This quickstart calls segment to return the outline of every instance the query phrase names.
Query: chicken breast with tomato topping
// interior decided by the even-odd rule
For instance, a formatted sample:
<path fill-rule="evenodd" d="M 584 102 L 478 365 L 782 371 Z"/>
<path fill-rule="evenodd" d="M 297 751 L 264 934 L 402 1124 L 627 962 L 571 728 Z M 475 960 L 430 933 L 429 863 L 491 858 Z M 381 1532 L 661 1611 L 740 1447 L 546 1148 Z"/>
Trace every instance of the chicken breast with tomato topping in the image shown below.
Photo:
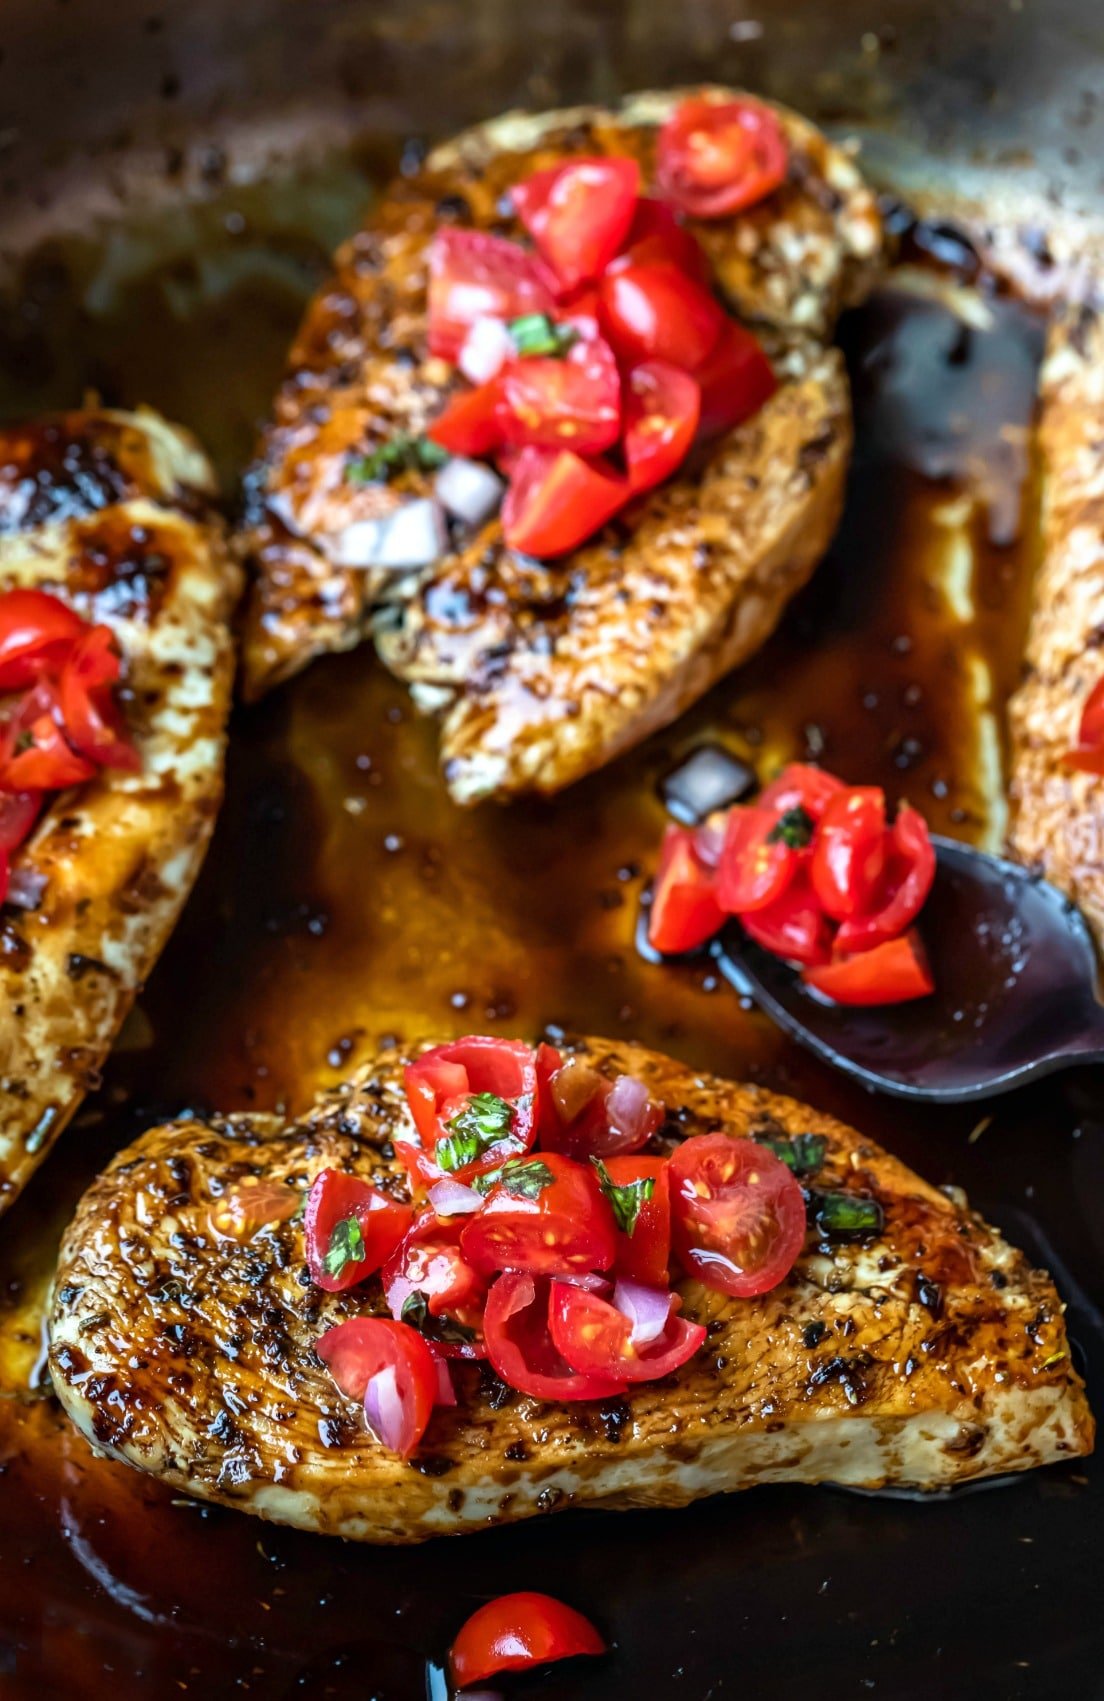
<path fill-rule="evenodd" d="M 403 1093 L 400 1057 L 387 1051 L 296 1123 L 257 1115 L 186 1121 L 150 1131 L 117 1158 L 86 1194 L 62 1246 L 50 1332 L 49 1366 L 60 1402 L 94 1446 L 191 1494 L 305 1528 L 375 1542 L 411 1542 L 576 1506 L 679 1506 L 702 1496 L 777 1481 L 932 1490 L 1088 1453 L 1094 1430 L 1052 1282 L 953 1195 L 935 1189 L 860 1134 L 794 1100 L 704 1075 L 642 1048 L 589 1039 L 553 1078 L 557 1111 L 596 1073 L 612 1117 L 614 1082 L 631 1081 L 617 1115 L 639 1135 L 640 1094 L 662 1111 L 647 1122 L 652 1165 L 680 1176 L 682 1204 L 731 1246 L 745 1238 L 744 1265 L 763 1279 L 717 1285 L 706 1261 L 679 1241 L 678 1324 L 693 1353 L 674 1372 L 602 1398 L 600 1381 L 569 1380 L 571 1404 L 521 1394 L 453 1347 L 454 1404 L 437 1404 L 409 1457 L 386 1451 L 365 1427 L 369 1400 L 344 1395 L 340 1346 L 353 1320 L 388 1317 L 378 1277 L 337 1292 L 348 1257 L 371 1265 L 367 1243 L 408 1192 L 396 1149 L 418 1144 L 429 1100 L 476 1080 L 445 1047 L 408 1087 L 417 1127 Z M 529 1319 L 494 1298 L 528 1279 L 509 1268 L 490 1290 L 482 1325 L 495 1367 L 548 1379 L 566 1369 Z M 404 1333 L 409 1351 L 377 1379 L 373 1420 L 385 1429 L 406 1414 L 423 1341 L 408 1323 L 386 1321 L 383 1334 Z M 317 1229 L 319 1179 L 336 1173 L 342 1195 L 374 1185 L 372 1212 L 331 1225 L 321 1263 L 305 1241 Z M 577 1212 L 534 1245 L 515 1237 L 508 1257 L 518 1263 L 582 1241 L 584 1221 Z M 766 1271 L 746 1214 L 769 1171 L 787 1220 L 763 1220 Z M 529 1156 L 513 1189 L 516 1216 L 567 1159 Z M 465 1256 L 478 1263 L 470 1237 L 513 1211 L 500 1179 L 463 1232 Z M 602 1283 L 581 1273 L 596 1251 L 580 1247 L 575 1282 L 558 1285 L 561 1305 L 588 1307 Z M 742 1165 L 743 1191 L 714 1188 L 718 1148 Z M 424 1295 L 401 1315 L 440 1325 Z M 682 1173 L 704 1143 L 715 1169 Z M 579 1164 L 574 1185 L 593 1188 L 592 1165 Z M 439 1293 L 424 1261 L 416 1280 Z M 296 1207 L 311 1189 L 305 1229 Z M 468 1106 L 483 1116 L 493 1093 Z"/>
<path fill-rule="evenodd" d="M 794 113 L 714 90 L 633 96 L 614 112 L 592 108 L 497 119 L 436 150 L 419 173 L 399 179 L 337 259 L 335 275 L 308 310 L 251 477 L 243 542 L 255 572 L 244 646 L 245 692 L 255 697 L 324 651 L 351 647 L 372 632 L 382 658 L 441 719 L 445 780 L 458 803 L 564 787 L 666 723 L 762 643 L 827 546 L 839 516 L 852 432 L 843 362 L 826 344 L 839 310 L 862 294 L 883 258 L 883 235 L 874 199 L 848 155 Z M 757 129 L 720 152 L 735 177 L 715 192 L 688 191 L 659 138 L 688 106 L 750 115 Z M 509 321 L 515 327 L 505 441 L 492 443 L 457 362 L 476 384 Z M 550 171 L 583 159 L 587 176 L 553 231 L 542 187 Z M 490 454 L 509 485 L 501 515 L 490 513 L 478 471 Z M 459 458 L 448 483 L 415 452 L 428 431 Z M 470 346 L 464 318 L 486 310 L 504 323 L 480 325 Z M 554 320 L 553 342 L 532 343 L 532 320 Z M 708 216 L 676 213 L 669 197 L 678 196 Z"/>
<path fill-rule="evenodd" d="M 191 436 L 146 409 L 133 414 L 92 410 L 0 430 L 0 658 L 6 658 L 13 638 L 5 600 L 14 590 L 48 592 L 55 621 L 92 634 L 110 651 L 106 672 L 120 673 L 118 755 L 96 707 L 102 686 L 84 692 L 66 664 L 55 692 L 50 655 L 32 658 L 32 674 L 42 660 L 43 713 L 30 732 L 17 720 L 28 693 L 1 694 L 0 822 L 10 820 L 13 776 L 34 775 L 31 836 L 13 835 L 8 903 L 0 915 L 0 1053 L 0 1211 L 12 1202 L 93 1085 L 129 1008 L 163 948 L 198 873 L 219 806 L 233 666 L 229 621 L 241 579 L 227 552 L 209 464 Z M 102 766 L 81 756 L 99 737 L 106 752 Z M 90 777 L 55 788 L 84 769 Z"/>

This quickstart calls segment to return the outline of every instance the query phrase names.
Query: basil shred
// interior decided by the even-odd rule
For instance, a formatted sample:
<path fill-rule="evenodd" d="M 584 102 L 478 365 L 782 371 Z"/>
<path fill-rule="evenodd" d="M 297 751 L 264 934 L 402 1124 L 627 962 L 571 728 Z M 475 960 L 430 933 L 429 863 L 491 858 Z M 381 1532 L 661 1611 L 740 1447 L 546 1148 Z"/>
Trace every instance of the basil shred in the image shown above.
<path fill-rule="evenodd" d="M 323 1268 L 326 1274 L 335 1278 L 341 1275 L 348 1264 L 361 1261 L 365 1256 L 365 1247 L 359 1221 L 354 1215 L 338 1220 L 331 1234 L 329 1247 L 323 1258 Z"/>
<path fill-rule="evenodd" d="M 873 1237 L 880 1233 L 884 1225 L 884 1211 L 879 1201 L 870 1195 L 835 1192 L 809 1192 L 807 1199 L 807 1207 L 815 1226 L 830 1238 L 845 1240 Z"/>
<path fill-rule="evenodd" d="M 578 333 L 573 327 L 557 325 L 546 313 L 531 313 L 516 318 L 509 323 L 508 329 L 519 356 L 549 356 L 562 358 L 578 339 Z"/>
<path fill-rule="evenodd" d="M 426 437 L 399 433 L 367 455 L 349 460 L 345 468 L 346 481 L 356 484 L 384 482 L 404 471 L 433 471 L 442 466 L 449 458 L 446 451 Z"/>
<path fill-rule="evenodd" d="M 633 1236 L 643 1205 L 652 1198 L 655 1188 L 655 1177 L 643 1177 L 625 1184 L 614 1183 L 602 1159 L 592 1158 L 592 1162 L 598 1174 L 602 1192 L 610 1203 L 617 1226 L 627 1235 Z"/>
<path fill-rule="evenodd" d="M 465 1343 L 475 1339 L 475 1331 L 449 1317 L 434 1317 L 429 1310 L 429 1297 L 423 1290 L 413 1290 L 402 1303 L 399 1320 L 414 1328 L 427 1339 L 442 1342 Z"/>
<path fill-rule="evenodd" d="M 548 1166 L 539 1158 L 513 1158 L 500 1167 L 473 1178 L 471 1184 L 474 1190 L 485 1195 L 495 1186 L 501 1184 L 510 1197 L 533 1199 L 538 1198 L 545 1188 L 553 1184 L 554 1177 Z"/>
<path fill-rule="evenodd" d="M 773 1153 L 798 1177 L 810 1175 L 820 1168 L 826 1155 L 827 1141 L 824 1136 L 805 1133 L 790 1137 L 762 1134 L 753 1135 L 754 1141 Z"/>
<path fill-rule="evenodd" d="M 767 835 L 767 842 L 772 844 L 780 842 L 792 849 L 800 849 L 806 847 L 811 841 L 815 827 L 814 819 L 802 805 L 796 805 L 783 813 Z"/>
<path fill-rule="evenodd" d="M 436 1142 L 436 1158 L 440 1167 L 447 1172 L 455 1172 L 478 1160 L 490 1148 L 509 1134 L 514 1112 L 509 1102 L 494 1093 L 484 1092 L 473 1095 L 468 1102 L 447 1124 L 450 1134 Z"/>

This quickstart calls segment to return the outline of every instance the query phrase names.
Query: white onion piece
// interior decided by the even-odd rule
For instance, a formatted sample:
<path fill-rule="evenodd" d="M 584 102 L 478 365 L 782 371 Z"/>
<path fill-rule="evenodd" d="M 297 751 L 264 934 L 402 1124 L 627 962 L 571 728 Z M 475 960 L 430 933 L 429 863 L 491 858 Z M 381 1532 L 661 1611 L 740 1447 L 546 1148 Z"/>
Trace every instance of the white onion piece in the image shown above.
<path fill-rule="evenodd" d="M 631 1340 L 632 1346 L 641 1347 L 651 1344 L 663 1334 L 676 1303 L 676 1296 L 672 1293 L 622 1278 L 616 1282 L 613 1295 L 613 1304 L 632 1324 Z"/>
<path fill-rule="evenodd" d="M 38 908 L 48 884 L 47 876 L 37 870 L 27 867 L 17 867 L 11 870 L 9 885 L 4 902 L 14 907 L 25 910 L 33 910 Z"/>
<path fill-rule="evenodd" d="M 435 498 L 420 498 L 405 503 L 394 511 L 383 526 L 372 565 L 382 569 L 398 570 L 430 566 L 448 550 L 448 533 L 443 510 Z"/>
<path fill-rule="evenodd" d="M 457 456 L 450 459 L 435 476 L 435 494 L 447 511 L 458 520 L 473 527 L 481 524 L 499 508 L 505 488 L 504 483 L 492 469 L 480 462 Z"/>
<path fill-rule="evenodd" d="M 607 1279 L 596 1273 L 574 1274 L 559 1273 L 554 1277 L 556 1281 L 565 1283 L 596 1294 L 605 1295 L 609 1293 L 611 1284 Z"/>
<path fill-rule="evenodd" d="M 364 1399 L 364 1407 L 367 1424 L 375 1439 L 387 1450 L 398 1453 L 403 1452 L 409 1428 L 406 1410 L 398 1389 L 396 1370 L 393 1366 L 387 1366 L 368 1379 Z"/>
<path fill-rule="evenodd" d="M 335 540 L 334 552 L 341 565 L 348 568 L 370 568 L 375 566 L 385 523 L 383 519 L 364 519 L 348 524 Z"/>
<path fill-rule="evenodd" d="M 449 1365 L 445 1359 L 435 1358 L 435 1366 L 437 1374 L 437 1389 L 434 1404 L 447 1407 L 456 1407 L 457 1399 Z"/>
<path fill-rule="evenodd" d="M 626 1141 L 646 1138 L 646 1118 L 649 1102 L 649 1094 L 645 1083 L 630 1075 L 622 1074 L 614 1081 L 606 1101 L 606 1113 L 608 1122 L 615 1131 L 624 1137 Z"/>
<path fill-rule="evenodd" d="M 438 1216 L 451 1216 L 467 1214 L 478 1211 L 484 1202 L 481 1195 L 472 1188 L 454 1179 L 446 1178 L 435 1183 L 428 1191 L 428 1199 Z"/>
<path fill-rule="evenodd" d="M 495 377 L 505 362 L 516 353 L 515 345 L 506 324 L 502 321 L 491 317 L 480 317 L 474 321 L 467 334 L 458 358 L 459 369 L 470 382 L 477 385 L 485 383 Z"/>

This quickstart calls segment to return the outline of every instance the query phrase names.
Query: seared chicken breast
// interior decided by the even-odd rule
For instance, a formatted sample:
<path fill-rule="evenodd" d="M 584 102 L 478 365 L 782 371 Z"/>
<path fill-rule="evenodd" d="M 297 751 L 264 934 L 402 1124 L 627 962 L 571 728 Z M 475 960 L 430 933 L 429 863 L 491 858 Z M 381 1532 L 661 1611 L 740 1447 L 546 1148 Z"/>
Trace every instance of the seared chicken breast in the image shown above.
<path fill-rule="evenodd" d="M 1078 306 L 1064 310 L 1052 325 L 1040 382 L 1039 439 L 1044 476 L 1042 556 L 1035 585 L 1024 682 L 1009 706 L 1013 746 L 1011 852 L 1020 860 L 1035 866 L 1078 904 L 1104 949 L 1104 777 L 1071 769 L 1062 758 L 1076 743 L 1085 700 L 1104 675 L 1104 558 L 1104 323 L 1094 307 Z"/>
<path fill-rule="evenodd" d="M 244 1242 L 224 1230 L 229 1195 L 275 1180 L 303 1192 L 322 1167 L 339 1166 L 399 1195 L 405 1188 L 390 1142 L 412 1136 L 397 1054 L 385 1053 L 295 1124 L 261 1116 L 183 1122 L 150 1131 L 117 1158 L 85 1195 L 62 1246 L 50 1328 L 50 1369 L 60 1402 L 94 1446 L 191 1494 L 293 1525 L 374 1542 L 410 1542 L 576 1506 L 678 1506 L 705 1495 L 777 1480 L 930 1490 L 1076 1456 L 1091 1450 L 1094 1430 L 1052 1282 L 955 1197 L 936 1190 L 857 1132 L 792 1100 L 714 1078 L 642 1049 L 591 1039 L 579 1053 L 610 1076 L 631 1071 L 667 1109 L 660 1144 L 720 1129 L 734 1136 L 822 1135 L 826 1151 L 808 1186 L 876 1196 L 885 1226 L 866 1240 L 838 1243 L 812 1226 L 793 1272 L 770 1294 L 741 1301 L 688 1280 L 679 1285 L 685 1315 L 708 1326 L 707 1343 L 673 1378 L 637 1386 L 622 1400 L 554 1406 L 511 1392 L 473 1366 L 458 1366 L 458 1406 L 435 1411 L 420 1447 L 406 1463 L 381 1449 L 366 1431 L 360 1406 L 338 1394 L 313 1345 L 334 1322 L 383 1309 L 377 1281 L 338 1295 L 311 1286 L 299 1221 L 265 1225 Z"/>
<path fill-rule="evenodd" d="M 762 642 L 825 548 L 839 515 L 850 444 L 850 404 L 841 361 L 823 346 L 840 308 L 863 293 L 882 258 L 883 235 L 875 203 L 849 156 L 797 115 L 779 110 L 789 149 L 789 177 L 773 195 L 735 217 L 692 224 L 728 306 L 763 336 L 782 386 L 756 417 L 691 460 L 670 483 L 636 502 L 615 525 L 570 556 L 546 567 L 507 549 L 497 519 L 430 570 L 404 574 L 356 564 L 363 526 L 430 488 L 425 474 L 414 471 L 387 485 L 353 483 L 347 467 L 399 433 L 419 435 L 458 383 L 450 365 L 426 354 L 427 255 L 433 235 L 445 221 L 517 237 L 505 194 L 526 175 L 573 154 L 633 155 L 652 184 L 658 128 L 682 94 L 635 95 L 615 112 L 592 108 L 500 118 L 436 150 L 418 174 L 396 181 L 361 231 L 338 253 L 335 275 L 308 310 L 251 477 L 243 544 L 255 572 L 243 653 L 245 693 L 255 697 L 326 650 L 349 648 L 373 630 L 382 660 L 413 686 L 421 706 L 442 712 L 444 773 L 457 802 L 561 788 L 668 721 Z"/>
<path fill-rule="evenodd" d="M 128 726 L 142 763 L 138 773 L 105 770 L 77 789 L 58 795 L 12 864 L 41 895 L 35 908 L 0 913 L 0 1212 L 11 1203 L 92 1086 L 127 1012 L 163 948 L 198 873 L 219 806 L 233 666 L 229 621 L 241 579 L 227 552 L 223 528 L 211 505 L 214 489 L 210 465 L 192 438 L 146 409 L 134 414 L 92 410 L 0 431 L 0 590 L 31 586 L 57 595 L 87 620 L 111 627 L 123 658 L 123 692 Z"/>

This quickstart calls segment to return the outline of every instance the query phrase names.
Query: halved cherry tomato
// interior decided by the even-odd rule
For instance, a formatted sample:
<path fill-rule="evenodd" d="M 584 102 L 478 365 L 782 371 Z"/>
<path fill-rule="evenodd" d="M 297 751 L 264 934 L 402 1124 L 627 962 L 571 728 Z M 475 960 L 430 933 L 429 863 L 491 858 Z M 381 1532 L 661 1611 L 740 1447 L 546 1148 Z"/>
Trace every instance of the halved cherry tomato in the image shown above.
<path fill-rule="evenodd" d="M 549 1322 L 553 1343 L 571 1367 L 582 1374 L 624 1379 L 631 1384 L 655 1380 L 676 1371 L 694 1355 L 706 1337 L 706 1329 L 672 1313 L 662 1334 L 648 1346 L 633 1346 L 631 1319 L 597 1294 L 567 1283 L 552 1281 Z"/>
<path fill-rule="evenodd" d="M 830 917 L 840 921 L 865 912 L 874 901 L 886 864 L 885 797 L 881 787 L 854 787 L 830 799 L 819 824 L 810 869 L 812 885 L 820 905 Z"/>
<path fill-rule="evenodd" d="M 667 201 L 641 196 L 637 201 L 633 219 L 623 251 L 610 264 L 609 271 L 621 271 L 631 265 L 648 263 L 659 260 L 672 262 L 705 288 L 709 288 L 711 280 L 709 261 L 696 238 L 679 220 L 677 214 Z"/>
<path fill-rule="evenodd" d="M 778 389 L 778 382 L 767 356 L 755 336 L 734 320 L 728 318 L 712 348 L 695 373 L 702 394 L 698 435 L 703 440 L 722 435 L 755 414 Z"/>
<path fill-rule="evenodd" d="M 463 1256 L 476 1271 L 486 1274 L 507 1269 L 554 1275 L 607 1270 L 613 1265 L 616 1249 L 616 1230 L 612 1212 L 592 1168 L 553 1152 L 545 1152 L 526 1160 L 513 1175 L 508 1174 L 491 1189 L 480 1212 L 467 1220 L 459 1239 Z"/>
<path fill-rule="evenodd" d="M 639 165 L 629 158 L 577 157 L 534 174 L 513 188 L 511 197 L 514 209 L 566 292 L 601 274 L 623 244 L 632 223 L 640 180 Z"/>
<path fill-rule="evenodd" d="M 808 966 L 828 963 L 831 955 L 831 927 L 817 901 L 805 869 L 800 867 L 783 892 L 767 906 L 740 914 L 741 924 L 750 937 L 766 949 L 789 961 Z"/>
<path fill-rule="evenodd" d="M 683 211 L 695 218 L 713 219 L 739 212 L 773 193 L 786 179 L 788 147 L 779 119 L 769 107 L 744 99 L 714 101 L 703 96 L 684 100 L 662 126 L 658 142 L 656 173 L 661 190 Z"/>
<path fill-rule="evenodd" d="M 841 958 L 826 965 L 805 970 L 802 978 L 809 987 L 838 1004 L 852 1006 L 892 1004 L 918 999 L 934 992 L 934 982 L 921 941 L 914 930 L 856 955 Z"/>
<path fill-rule="evenodd" d="M 101 625 L 85 629 L 73 647 L 61 670 L 58 688 L 60 708 L 67 738 L 77 752 L 102 767 L 136 772 L 141 766 L 141 758 L 128 737 L 120 710 L 110 690 L 120 673 L 120 662 L 113 633 L 108 627 Z"/>
<path fill-rule="evenodd" d="M 654 1184 L 651 1197 L 642 1203 L 631 1235 L 618 1232 L 614 1269 L 616 1273 L 650 1286 L 662 1287 L 667 1285 L 671 1246 L 671 1224 L 668 1164 L 666 1159 L 633 1154 L 611 1156 L 605 1160 L 606 1169 L 615 1186 L 625 1186 L 642 1179 L 651 1179 Z"/>
<path fill-rule="evenodd" d="M 304 1219 L 306 1253 L 312 1281 L 325 1291 L 338 1292 L 354 1286 L 376 1270 L 391 1255 L 411 1226 L 413 1215 L 410 1205 L 398 1202 L 360 1178 L 328 1167 L 317 1174 L 309 1192 Z M 359 1247 L 360 1257 L 349 1255 Z"/>
<path fill-rule="evenodd" d="M 675 1149 L 670 1161 L 671 1210 L 675 1248 L 685 1268 L 706 1285 L 737 1297 L 750 1297 L 767 1292 L 779 1284 L 792 1268 L 805 1241 L 806 1215 L 803 1193 L 792 1171 L 770 1151 L 755 1142 L 717 1133 L 692 1137 Z"/>
<path fill-rule="evenodd" d="M 384 1295 L 393 1317 L 401 1318 L 404 1305 L 416 1292 L 425 1295 L 430 1313 L 435 1316 L 448 1316 L 469 1325 L 477 1324 L 486 1284 L 473 1268 L 460 1246 L 460 1222 L 440 1222 L 431 1208 L 420 1212 L 400 1243 L 385 1262 L 381 1274 Z"/>
<path fill-rule="evenodd" d="M 552 1342 L 549 1324 L 550 1279 L 522 1271 L 510 1271 L 500 1276 L 489 1291 L 482 1324 L 488 1357 L 498 1376 L 510 1387 L 539 1400 L 569 1401 L 608 1398 L 625 1393 L 628 1385 L 624 1378 L 597 1377 L 574 1372 Z"/>
<path fill-rule="evenodd" d="M 0 595 L 0 691 L 18 690 L 33 684 L 45 670 L 56 670 L 85 628 L 81 617 L 59 599 L 47 593 L 31 589 L 13 588 Z"/>
<path fill-rule="evenodd" d="M 628 480 L 600 461 L 588 459 L 569 450 L 529 447 L 522 450 L 513 467 L 502 510 L 503 531 L 507 544 L 513 549 L 543 559 L 567 554 L 600 530 L 624 504 L 630 495 Z"/>
<path fill-rule="evenodd" d="M 478 1609 L 464 1624 L 453 1643 L 449 1658 L 452 1680 L 459 1687 L 467 1687 L 503 1671 L 525 1669 L 580 1655 L 599 1655 L 605 1652 L 605 1643 L 590 1621 L 555 1598 L 534 1592 L 520 1592 L 498 1597 Z"/>
<path fill-rule="evenodd" d="M 648 940 L 653 949 L 668 954 L 690 951 L 700 946 L 722 926 L 726 918 L 716 898 L 713 874 L 698 857 L 693 830 L 669 825 L 664 836 L 649 917 Z"/>
<path fill-rule="evenodd" d="M 602 338 L 578 340 L 563 358 L 545 356 L 519 359 L 509 363 L 499 375 L 502 403 L 501 423 L 504 440 L 513 444 L 571 448 L 580 453 L 595 453 L 614 445 L 621 433 L 621 380 L 612 351 Z"/>
<path fill-rule="evenodd" d="M 435 233 L 429 252 L 428 339 L 430 353 L 455 363 L 471 325 L 482 316 L 508 320 L 531 313 L 551 313 L 554 307 L 553 281 L 538 258 L 515 243 L 490 233 L 457 227 L 443 227 Z"/>
<path fill-rule="evenodd" d="M 1068 767 L 1091 773 L 1104 774 L 1104 677 L 1102 677 L 1087 698 L 1080 718 L 1077 746 L 1065 754 L 1064 763 Z"/>
<path fill-rule="evenodd" d="M 13 791 L 46 791 L 63 789 L 90 779 L 96 772 L 96 766 L 74 751 L 65 739 L 60 724 L 61 711 L 54 688 L 43 681 L 29 691 L 6 722 L 0 742 L 0 788 Z"/>
<path fill-rule="evenodd" d="M 651 360 L 663 360 L 690 372 L 703 364 L 726 324 L 726 315 L 713 296 L 673 262 L 660 260 L 607 273 L 600 288 L 603 327 L 617 357 L 629 367 Z"/>
<path fill-rule="evenodd" d="M 438 1394 L 437 1364 L 420 1335 L 411 1327 L 388 1318 L 355 1318 L 337 1325 L 316 1341 L 315 1350 L 345 1397 L 364 1400 L 369 1423 L 381 1444 L 405 1458 L 417 1445 L 427 1427 Z"/>
<path fill-rule="evenodd" d="M 717 901 L 725 911 L 741 916 L 767 907 L 782 895 L 795 877 L 802 858 L 801 851 L 787 843 L 780 829 L 780 816 L 778 810 L 753 806 L 735 806 L 729 811 L 715 888 Z"/>
<path fill-rule="evenodd" d="M 424 1052 L 404 1070 L 404 1089 L 422 1146 L 396 1140 L 396 1151 L 415 1185 L 427 1186 L 447 1172 L 462 1181 L 529 1149 L 535 1137 L 537 1077 L 535 1051 L 523 1042 L 490 1036 L 468 1036 Z M 471 1122 L 472 1100 L 485 1096 L 505 1103 L 509 1108 L 508 1126 L 494 1138 L 478 1142 L 479 1149 L 465 1162 L 458 1155 L 457 1120 Z M 481 1120 L 484 1127 L 492 1127 L 507 1116 L 499 1104 L 499 1116 Z M 477 1116 L 471 1126 L 481 1126 Z"/>
<path fill-rule="evenodd" d="M 902 804 L 888 835 L 886 866 L 874 909 L 848 918 L 841 923 L 835 942 L 837 952 L 847 955 L 867 950 L 897 937 L 912 924 L 929 895 L 935 876 L 936 858 L 926 823 L 916 810 Z"/>
<path fill-rule="evenodd" d="M 663 482 L 682 465 L 697 433 L 701 391 L 695 379 L 679 368 L 661 361 L 649 361 L 633 368 L 626 376 L 624 407 L 624 452 L 631 492 L 636 495 Z"/>
<path fill-rule="evenodd" d="M 460 391 L 450 398 L 442 412 L 426 427 L 426 435 L 452 454 L 468 457 L 480 457 L 490 454 L 504 441 L 500 381 L 498 377 L 474 388 Z"/>
<path fill-rule="evenodd" d="M 805 809 L 815 822 L 819 821 L 832 798 L 847 789 L 844 782 L 824 770 L 809 764 L 791 763 L 761 792 L 757 800 L 759 807 L 772 810 L 777 816 L 799 806 Z"/>
<path fill-rule="evenodd" d="M 28 792 L 0 792 L 0 851 L 6 854 L 18 848 L 27 838 L 32 830 L 40 812 L 42 804 L 42 793 Z"/>

